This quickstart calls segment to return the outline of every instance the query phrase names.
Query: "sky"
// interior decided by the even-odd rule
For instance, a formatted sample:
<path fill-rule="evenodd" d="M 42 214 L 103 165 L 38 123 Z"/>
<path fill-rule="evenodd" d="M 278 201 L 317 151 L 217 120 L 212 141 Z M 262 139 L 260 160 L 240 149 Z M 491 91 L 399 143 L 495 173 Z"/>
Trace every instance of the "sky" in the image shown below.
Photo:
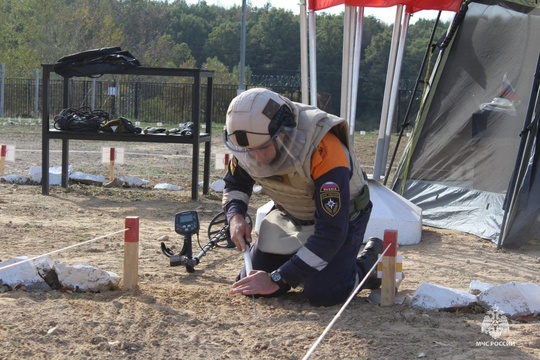
<path fill-rule="evenodd" d="M 264 7 L 269 2 L 274 8 L 283 8 L 287 10 L 291 10 L 294 14 L 299 14 L 299 0 L 246 0 L 246 3 L 254 7 Z M 396 6 L 388 8 L 364 8 L 364 15 L 368 16 L 372 15 L 378 18 L 382 21 L 388 24 L 393 24 L 395 20 Z M 210 5 L 217 5 L 225 8 L 236 5 L 241 6 L 242 4 L 242 0 L 206 0 L 206 3 Z M 411 23 L 414 23 L 417 19 L 424 18 L 435 19 L 439 11 L 420 11 L 422 12 L 415 13 L 411 19 Z M 324 11 L 333 14 L 338 14 L 344 11 L 344 6 L 340 5 L 326 10 Z M 444 12 L 441 16 L 441 21 L 448 21 L 452 20 L 454 13 L 450 12 Z M 199 0 L 185 0 L 189 4 L 193 4 L 199 2 Z"/>

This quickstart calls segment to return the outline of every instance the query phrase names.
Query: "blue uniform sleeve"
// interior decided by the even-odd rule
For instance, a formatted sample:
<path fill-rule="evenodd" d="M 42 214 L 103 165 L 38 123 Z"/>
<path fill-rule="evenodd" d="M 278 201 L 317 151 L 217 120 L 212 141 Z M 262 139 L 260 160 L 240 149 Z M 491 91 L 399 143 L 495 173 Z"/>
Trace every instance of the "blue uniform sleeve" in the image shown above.
<path fill-rule="evenodd" d="M 309 237 L 305 245 L 278 270 L 288 284 L 295 287 L 304 282 L 304 278 L 325 268 L 346 241 L 347 237 L 349 221 L 349 205 L 350 193 L 349 188 L 350 170 L 345 167 L 336 167 L 315 180 L 316 189 L 314 196 L 316 205 L 315 222 L 315 230 L 313 235 Z"/>
<path fill-rule="evenodd" d="M 223 179 L 225 183 L 222 202 L 225 213 L 228 221 L 233 215 L 240 214 L 245 216 L 247 212 L 249 200 L 252 194 L 253 186 L 255 182 L 245 170 L 238 164 L 237 160 L 234 156 L 230 162 L 225 175 Z"/>

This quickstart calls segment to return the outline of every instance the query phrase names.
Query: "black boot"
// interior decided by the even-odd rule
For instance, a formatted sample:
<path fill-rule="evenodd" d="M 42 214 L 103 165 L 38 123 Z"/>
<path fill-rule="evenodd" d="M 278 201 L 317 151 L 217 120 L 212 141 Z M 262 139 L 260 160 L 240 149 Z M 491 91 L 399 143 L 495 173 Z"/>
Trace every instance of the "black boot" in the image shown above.
<path fill-rule="evenodd" d="M 364 248 L 360 254 L 356 261 L 357 265 L 359 268 L 359 274 L 361 278 L 366 275 L 369 271 L 378 260 L 379 256 L 383 251 L 383 242 L 380 238 L 372 237 L 368 239 L 368 240 Z M 374 269 L 362 287 L 362 289 L 379 289 L 381 286 L 382 280 L 377 277 L 377 269 Z"/>

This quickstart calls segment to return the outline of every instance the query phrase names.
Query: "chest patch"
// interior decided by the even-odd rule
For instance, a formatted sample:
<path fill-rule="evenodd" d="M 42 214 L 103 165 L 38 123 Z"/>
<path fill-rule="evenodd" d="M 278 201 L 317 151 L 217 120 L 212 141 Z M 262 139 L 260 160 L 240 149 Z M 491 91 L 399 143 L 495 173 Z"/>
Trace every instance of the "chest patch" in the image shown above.
<path fill-rule="evenodd" d="M 332 182 L 326 182 L 321 186 L 320 191 L 320 200 L 321 206 L 325 212 L 329 215 L 333 217 L 338 213 L 341 207 L 340 191 L 339 187 L 336 183 Z"/>

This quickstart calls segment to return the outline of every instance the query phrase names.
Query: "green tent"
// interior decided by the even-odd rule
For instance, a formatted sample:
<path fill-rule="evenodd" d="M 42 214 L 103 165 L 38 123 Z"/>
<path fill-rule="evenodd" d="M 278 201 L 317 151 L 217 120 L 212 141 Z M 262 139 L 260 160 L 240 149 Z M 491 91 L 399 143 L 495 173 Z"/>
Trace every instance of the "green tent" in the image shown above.
<path fill-rule="evenodd" d="M 497 243 L 499 247 L 510 247 L 540 240 L 540 172 L 538 135 L 539 105 L 540 2 L 534 1 L 492 1 L 471 1 L 449 46 L 441 52 L 430 77 L 406 152 L 400 162 L 392 189 L 422 208 L 423 224 L 430 226 L 458 230 L 477 235 Z"/>

